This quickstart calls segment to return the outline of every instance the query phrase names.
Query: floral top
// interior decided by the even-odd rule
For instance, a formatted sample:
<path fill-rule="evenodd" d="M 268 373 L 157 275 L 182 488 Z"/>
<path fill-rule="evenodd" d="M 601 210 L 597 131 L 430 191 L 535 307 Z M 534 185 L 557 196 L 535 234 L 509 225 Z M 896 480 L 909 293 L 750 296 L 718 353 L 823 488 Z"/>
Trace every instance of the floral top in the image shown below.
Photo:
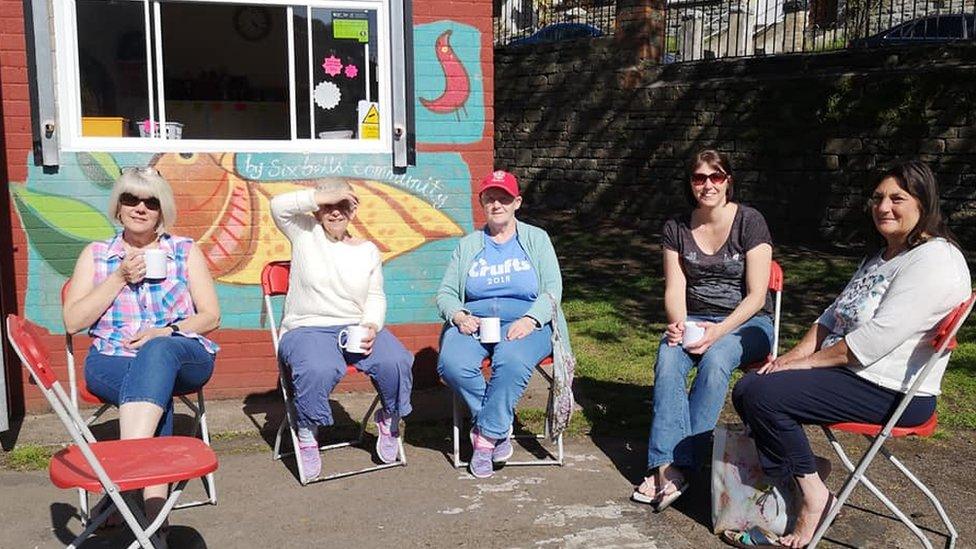
<path fill-rule="evenodd" d="M 879 253 L 864 260 L 843 291 L 816 321 L 829 331 L 820 348 L 830 347 L 843 339 L 860 364 L 850 367 L 858 375 L 880 386 L 906 393 L 916 374 L 933 355 L 934 350 L 929 343 L 938 324 L 955 307 L 970 296 L 971 280 L 965 259 L 957 247 L 938 237 L 902 253 L 887 261 Z M 948 356 L 943 356 L 918 390 L 921 395 L 938 395 Z"/>
<path fill-rule="evenodd" d="M 118 295 L 115 300 L 89 330 L 89 334 L 93 339 L 91 351 L 114 356 L 136 356 L 136 351 L 125 347 L 124 342 L 146 328 L 161 328 L 196 314 L 189 289 L 187 260 L 193 243 L 192 239 L 163 234 L 159 240 L 159 248 L 165 251 L 167 256 L 167 277 L 162 280 L 144 280 L 137 284 L 127 284 Z M 119 267 L 126 253 L 121 233 L 110 239 L 93 243 L 93 256 L 95 267 L 94 282 L 97 286 Z M 178 332 L 183 336 L 199 340 L 209 353 L 214 354 L 220 349 L 215 343 L 201 335 L 188 332 Z"/>

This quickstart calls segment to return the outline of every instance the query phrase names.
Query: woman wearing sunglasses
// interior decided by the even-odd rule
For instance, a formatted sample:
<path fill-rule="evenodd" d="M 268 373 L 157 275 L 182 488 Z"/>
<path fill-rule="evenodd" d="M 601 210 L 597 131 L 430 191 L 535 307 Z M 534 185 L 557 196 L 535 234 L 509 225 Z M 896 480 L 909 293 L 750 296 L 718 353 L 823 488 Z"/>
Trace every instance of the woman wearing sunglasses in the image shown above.
<path fill-rule="evenodd" d="M 276 196 L 271 203 L 274 222 L 291 243 L 292 251 L 289 290 L 286 297 L 278 357 L 291 373 L 297 413 L 299 453 L 307 479 L 320 476 L 322 466 L 316 428 L 334 424 L 328 396 L 346 373 L 346 364 L 351 364 L 371 378 L 383 405 L 374 416 L 378 431 L 376 454 L 383 463 L 397 461 L 400 444 L 400 418 L 411 413 L 412 369 L 414 357 L 390 331 L 384 328 L 386 305 L 380 251 L 372 242 L 353 237 L 346 229 L 356 216 L 359 200 L 347 181 L 340 179 L 322 179 L 314 189 L 301 190 Z M 348 343 L 355 328 L 365 333 L 358 351 Z"/>
<path fill-rule="evenodd" d="M 649 504 L 657 511 L 665 509 L 687 489 L 688 479 L 707 457 L 708 442 L 725 400 L 732 371 L 740 365 L 763 360 L 770 352 L 772 336 L 771 303 L 767 291 L 772 251 L 770 234 L 763 216 L 753 208 L 732 201 L 734 179 L 728 158 L 715 150 L 703 150 L 689 164 L 689 177 L 684 191 L 692 210 L 667 221 L 661 234 L 664 257 L 666 330 L 660 342 L 655 368 L 653 410 L 648 449 L 647 476 L 631 497 L 635 501 Z M 698 368 L 690 392 L 686 392 L 686 378 L 694 367 Z"/>
<path fill-rule="evenodd" d="M 92 341 L 84 366 L 87 389 L 102 400 L 119 406 L 120 437 L 126 439 L 172 435 L 173 425 L 172 394 L 193 392 L 203 386 L 211 376 L 218 346 L 203 335 L 217 328 L 221 319 L 215 289 L 203 254 L 191 239 L 168 234 L 176 219 L 175 202 L 169 185 L 154 168 L 125 168 L 114 184 L 109 200 L 108 215 L 123 227 L 115 237 L 89 244 L 78 258 L 63 305 L 63 320 L 69 334 L 87 329 Z M 167 485 L 146 488 L 144 494 L 147 516 L 153 519 L 167 496 Z M 147 280 L 146 253 L 165 253 L 166 276 Z"/>

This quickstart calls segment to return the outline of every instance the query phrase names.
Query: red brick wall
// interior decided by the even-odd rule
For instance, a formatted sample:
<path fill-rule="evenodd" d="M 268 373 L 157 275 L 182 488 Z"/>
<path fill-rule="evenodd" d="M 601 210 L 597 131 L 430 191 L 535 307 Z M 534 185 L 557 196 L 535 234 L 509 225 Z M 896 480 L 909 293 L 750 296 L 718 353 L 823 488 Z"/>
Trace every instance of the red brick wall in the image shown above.
<path fill-rule="evenodd" d="M 482 139 L 460 143 L 420 142 L 417 153 L 457 153 L 469 173 L 470 184 L 465 191 L 465 202 L 469 203 L 475 225 L 484 221 L 471 189 L 482 176 L 493 169 L 493 91 L 491 1 L 475 0 L 467 2 L 418 0 L 414 6 L 414 25 L 445 22 L 477 28 L 480 33 L 480 68 L 483 112 L 466 113 L 470 116 L 485 118 Z M 4 175 L 5 190 L 25 183 L 29 177 L 37 178 L 36 170 L 28 170 L 28 161 L 32 162 L 29 105 L 22 3 L 18 0 L 0 0 L 0 65 L 8 170 Z M 221 347 L 214 376 L 207 388 L 209 398 L 241 398 L 249 394 L 272 391 L 276 388 L 277 375 L 270 337 L 265 329 L 220 329 L 211 336 Z M 434 368 L 440 325 L 426 321 L 421 323 L 400 323 L 389 326 L 391 330 L 410 349 L 416 353 L 415 386 L 422 387 L 437 383 Z M 28 261 L 29 233 L 20 224 L 20 218 L 13 204 L 9 216 L 14 241 L 13 260 L 17 298 L 17 312 L 30 318 L 35 311 L 26 310 L 28 276 L 37 277 Z M 56 371 L 66 381 L 63 336 L 43 330 L 51 335 L 46 339 Z M 44 409 L 42 398 L 24 379 L 22 386 L 27 410 Z M 357 374 L 346 378 L 338 390 L 367 390 L 370 384 L 364 376 Z M 77 363 L 82 365 L 88 342 L 87 337 L 76 337 Z M 59 182 L 53 179 L 38 188 L 57 193 Z M 43 307 L 57 307 L 56 297 L 43 295 Z M 8 372 L 8 379 L 23 379 L 16 372 Z M 455 178 L 457 173 L 447 170 L 444 179 Z M 256 301 L 253 311 L 261 305 Z"/>

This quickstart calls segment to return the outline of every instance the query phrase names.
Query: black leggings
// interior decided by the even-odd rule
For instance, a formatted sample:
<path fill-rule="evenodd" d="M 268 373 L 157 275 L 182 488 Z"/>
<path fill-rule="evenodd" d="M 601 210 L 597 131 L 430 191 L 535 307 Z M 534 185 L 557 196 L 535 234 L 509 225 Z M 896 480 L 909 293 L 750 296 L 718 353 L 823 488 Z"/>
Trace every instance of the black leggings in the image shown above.
<path fill-rule="evenodd" d="M 904 395 L 899 392 L 879 386 L 858 376 L 846 367 L 834 367 L 805 370 L 788 371 L 762 375 L 752 372 L 743 377 L 733 389 L 732 400 L 739 415 L 750 428 L 758 450 L 762 467 L 768 475 L 774 478 L 805 475 L 816 472 L 814 457 L 802 425 L 807 424 L 819 425 L 842 422 L 853 422 L 882 424 L 886 422 Z M 904 427 L 917 426 L 927 421 L 936 410 L 936 396 L 915 396 L 896 425 Z"/>

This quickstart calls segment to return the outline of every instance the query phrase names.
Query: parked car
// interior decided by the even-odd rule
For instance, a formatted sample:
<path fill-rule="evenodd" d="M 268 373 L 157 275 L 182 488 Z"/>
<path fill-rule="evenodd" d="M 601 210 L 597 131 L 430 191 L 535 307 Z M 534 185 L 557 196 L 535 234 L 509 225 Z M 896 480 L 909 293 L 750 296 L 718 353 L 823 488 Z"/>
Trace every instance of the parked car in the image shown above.
<path fill-rule="evenodd" d="M 873 47 L 927 43 L 940 43 L 967 40 L 976 40 L 976 14 L 955 14 L 932 15 L 915 19 L 902 23 L 884 31 L 869 37 L 850 41 L 850 47 Z"/>
<path fill-rule="evenodd" d="M 568 40 L 601 36 L 604 33 L 598 28 L 588 24 L 572 22 L 564 22 L 547 25 L 541 28 L 537 31 L 529 36 L 511 41 L 508 46 L 517 46 L 556 42 L 564 40 Z"/>

